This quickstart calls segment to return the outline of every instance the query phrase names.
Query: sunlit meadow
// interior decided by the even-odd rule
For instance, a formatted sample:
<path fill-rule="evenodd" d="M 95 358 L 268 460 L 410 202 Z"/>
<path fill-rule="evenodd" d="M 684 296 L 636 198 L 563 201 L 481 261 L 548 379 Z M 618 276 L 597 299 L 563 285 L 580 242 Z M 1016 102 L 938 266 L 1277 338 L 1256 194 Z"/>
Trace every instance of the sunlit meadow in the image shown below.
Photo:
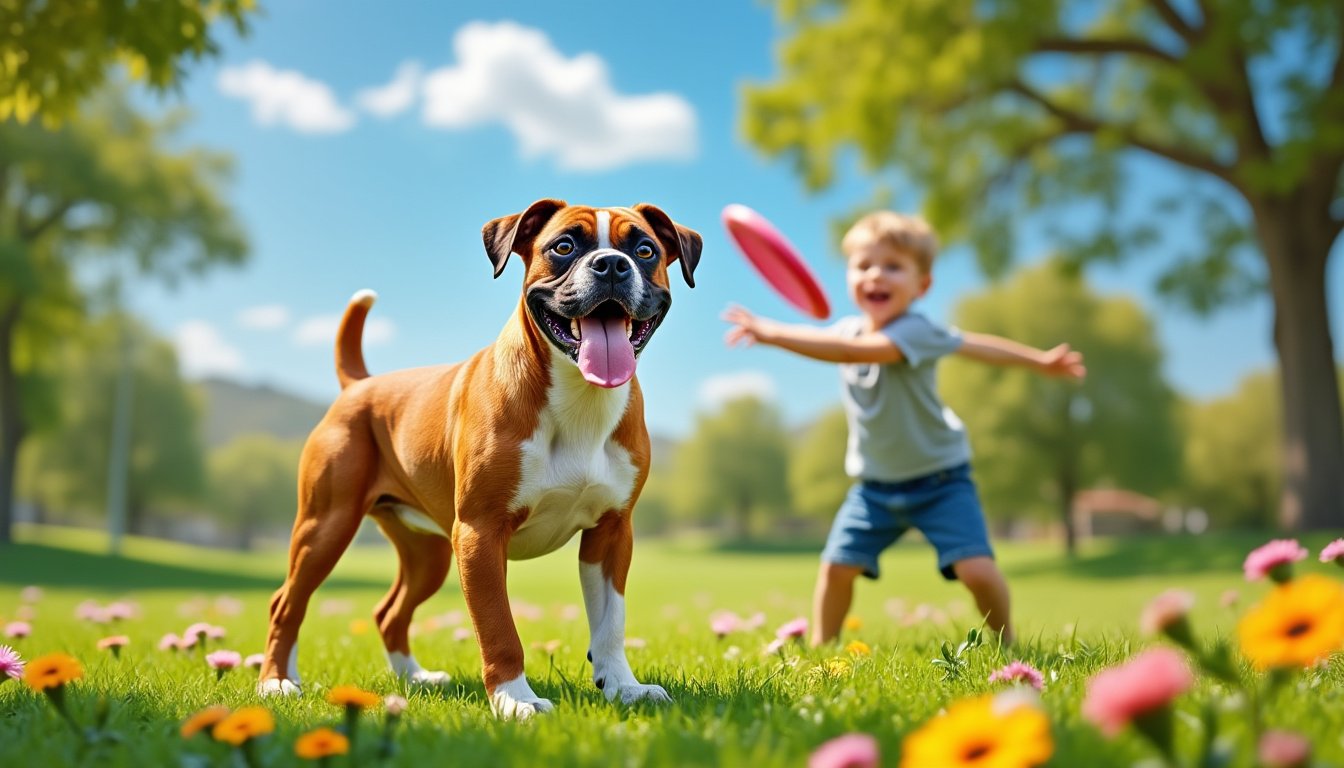
<path fill-rule="evenodd" d="M 510 591 L 533 687 L 557 704 L 555 713 L 526 722 L 496 721 L 484 696 L 475 641 L 454 579 L 418 612 L 412 643 L 422 665 L 450 673 L 453 682 L 439 688 L 408 688 L 388 672 L 370 615 L 396 567 L 390 548 L 353 548 L 311 604 L 299 645 L 304 694 L 295 699 L 257 698 L 253 655 L 263 650 L 267 601 L 284 570 L 283 552 L 238 554 L 132 539 L 122 560 L 107 559 L 97 534 L 56 529 L 20 529 L 20 542 L 0 560 L 0 642 L 29 666 L 14 680 L 0 660 L 0 765 L 298 765 L 315 764 L 909 766 L 1344 765 L 1344 567 L 1319 559 L 1331 536 L 1269 546 L 1255 536 L 1180 537 L 1092 542 L 1071 562 L 1052 544 L 1003 544 L 999 555 L 1014 592 L 1020 640 L 1009 649 L 976 632 L 979 622 L 963 590 L 940 580 L 926 546 L 897 546 L 884 555 L 882 581 L 861 583 L 851 620 L 838 645 L 810 650 L 792 638 L 808 609 L 816 551 L 729 551 L 681 543 L 638 541 L 628 592 L 628 654 L 639 678 L 663 685 L 676 701 L 671 707 L 609 705 L 588 677 L 587 635 L 573 546 L 536 561 L 510 565 Z"/>

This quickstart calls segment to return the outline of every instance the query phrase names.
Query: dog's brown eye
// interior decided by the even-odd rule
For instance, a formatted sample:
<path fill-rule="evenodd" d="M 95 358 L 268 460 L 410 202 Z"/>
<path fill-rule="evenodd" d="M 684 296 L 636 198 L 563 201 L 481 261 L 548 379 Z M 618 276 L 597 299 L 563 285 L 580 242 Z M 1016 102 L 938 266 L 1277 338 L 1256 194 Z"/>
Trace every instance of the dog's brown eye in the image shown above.
<path fill-rule="evenodd" d="M 642 259 L 647 259 L 652 258 L 655 254 L 655 250 L 650 242 L 645 240 L 638 245 L 635 250 L 635 255 Z"/>
<path fill-rule="evenodd" d="M 563 239 L 552 246 L 552 249 L 557 255 L 564 256 L 570 255 L 574 251 L 575 247 L 571 240 Z"/>

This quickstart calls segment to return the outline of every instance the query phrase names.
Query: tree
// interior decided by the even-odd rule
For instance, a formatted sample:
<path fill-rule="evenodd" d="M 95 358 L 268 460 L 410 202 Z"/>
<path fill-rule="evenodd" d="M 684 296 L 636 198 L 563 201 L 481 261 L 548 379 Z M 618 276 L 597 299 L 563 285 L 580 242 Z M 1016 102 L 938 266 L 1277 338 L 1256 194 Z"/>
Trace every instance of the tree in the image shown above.
<path fill-rule="evenodd" d="M 751 519 L 754 512 L 781 508 L 787 504 L 787 439 L 777 407 L 753 396 L 746 396 L 727 401 L 718 412 L 698 415 L 692 435 L 678 448 L 673 469 L 677 490 L 672 499 L 686 519 L 715 520 L 722 511 L 730 510 L 734 523 L 734 535 L 743 541 L 751 536 Z"/>
<path fill-rule="evenodd" d="M 800 439 L 793 442 L 789 464 L 788 483 L 793 509 L 800 514 L 812 519 L 829 521 L 835 514 L 854 481 L 845 474 L 844 463 L 848 437 L 848 426 L 843 408 L 837 406 L 821 413 Z"/>
<path fill-rule="evenodd" d="M 0 285 L 0 545 L 10 541 L 17 453 L 32 425 L 23 405 L 32 400 L 36 382 L 29 377 L 41 367 L 41 349 L 20 346 L 51 333 L 31 328 L 61 314 L 78 313 L 85 298 L 72 275 L 76 265 L 97 258 L 128 258 L 138 271 L 170 282 L 220 264 L 242 263 L 247 245 L 230 209 L 218 196 L 229 167 L 228 158 L 196 148 L 167 150 L 183 120 L 179 115 L 153 120 L 134 113 L 120 91 L 109 91 L 55 131 L 9 121 L 0 122 L 0 271 L 7 277 Z"/>
<path fill-rule="evenodd" d="M 247 32 L 247 15 L 256 8 L 253 0 L 11 0 L 3 5 L 4 14 L 0 29 L 0 122 L 13 116 L 25 123 L 36 113 L 56 122 L 72 115 L 80 101 L 105 83 L 109 70 L 123 65 L 134 79 L 143 80 L 156 90 L 165 91 L 183 79 L 183 59 L 198 60 L 218 54 L 219 44 L 214 34 L 220 23 L 230 23 L 239 35 Z"/>
<path fill-rule="evenodd" d="M 62 416 L 57 427 L 36 434 L 24 457 L 26 491 L 51 505 L 80 510 L 104 510 L 107 501 L 109 456 L 116 383 L 124 362 L 119 337 L 130 331 L 135 419 L 131 429 L 127 484 L 130 530 L 144 533 L 148 511 L 154 506 L 174 502 L 193 502 L 200 498 L 205 482 L 199 406 L 190 387 L 181 379 L 174 347 L 129 318 L 108 315 L 97 319 L 76 336 L 46 351 L 58 363 L 61 373 L 55 384 L 57 408 Z"/>
<path fill-rule="evenodd" d="M 1098 222 L 1070 252 L 1079 258 L 1118 259 L 1136 254 L 1159 236 L 1158 220 L 1181 208 L 1204 227 L 1202 247 L 1171 262 L 1159 286 L 1202 312 L 1267 291 L 1272 300 L 1284 415 L 1282 524 L 1312 529 L 1344 525 L 1344 436 L 1325 290 L 1327 261 L 1344 225 L 1341 178 L 1344 156 L 1344 11 L 1338 0 L 1281 0 L 1266 3 L 1151 0 L 1093 3 L 1041 0 L 1006 3 L 977 0 L 861 2 L 854 0 L 780 0 L 781 14 L 795 33 L 782 49 L 779 81 L 746 89 L 746 134 L 766 154 L 789 157 L 809 187 L 829 185 L 837 162 L 854 149 L 868 170 L 895 169 L 899 183 L 926 191 L 925 212 L 944 237 L 969 239 L 990 274 L 1003 272 L 1014 245 L 1015 226 L 1029 210 L 1076 210 L 1077 200 L 1094 200 L 1100 208 L 1067 218 L 1075 230 L 1080 220 Z M 1143 197 L 1155 187 L 1140 177 L 1147 157 L 1179 170 L 1189 183 L 1178 195 Z M 1119 215 L 1122 189 L 1155 203 L 1150 217 Z"/>
<path fill-rule="evenodd" d="M 1131 299 L 1097 297 L 1076 274 L 1054 259 L 1021 271 L 1008 281 L 958 303 L 954 323 L 966 330 L 1000 335 L 1045 349 L 1065 341 L 1084 353 L 1089 376 L 1081 383 L 1044 378 L 1025 369 L 997 367 L 950 356 L 940 369 L 940 387 L 948 403 L 966 424 L 974 452 L 977 481 L 987 508 L 995 514 L 1041 511 L 1053 503 L 1065 528 L 1067 549 L 1072 555 L 1076 539 L 1072 517 L 1073 496 L 1078 489 L 1104 484 L 1156 495 L 1173 488 L 1180 475 L 1181 446 L 1176 397 L 1161 377 L 1161 356 L 1152 325 Z"/>
<path fill-rule="evenodd" d="M 1262 527 L 1271 521 L 1273 506 L 1281 485 L 1281 472 L 1275 457 L 1280 449 L 1280 410 L 1274 397 L 1277 385 L 1273 375 L 1260 373 L 1243 378 L 1235 392 L 1206 402 L 1190 403 L 1185 406 L 1186 426 L 1184 500 L 1204 508 L 1213 520 L 1232 526 Z"/>
<path fill-rule="evenodd" d="M 216 450 L 209 457 L 210 506 L 222 521 L 233 525 L 237 549 L 250 550 L 255 534 L 264 527 L 292 522 L 297 508 L 298 465 L 302 446 L 302 441 L 286 441 L 263 433 L 240 436 Z"/>

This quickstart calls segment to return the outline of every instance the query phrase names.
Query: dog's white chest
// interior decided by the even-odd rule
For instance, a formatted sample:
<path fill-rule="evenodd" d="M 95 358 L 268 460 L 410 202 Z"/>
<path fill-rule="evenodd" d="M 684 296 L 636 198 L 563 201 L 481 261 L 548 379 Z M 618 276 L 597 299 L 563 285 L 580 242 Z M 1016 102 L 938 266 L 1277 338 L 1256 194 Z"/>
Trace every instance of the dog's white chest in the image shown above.
<path fill-rule="evenodd" d="M 521 482 L 512 507 L 530 509 L 529 515 L 510 540 L 508 552 L 509 559 L 527 559 L 549 553 L 566 543 L 580 530 L 593 527 L 605 512 L 627 505 L 636 479 L 636 469 L 627 451 L 610 438 L 623 415 L 629 398 L 629 385 L 611 389 L 601 389 L 582 382 L 565 384 L 567 376 L 556 377 L 535 433 L 521 446 Z"/>

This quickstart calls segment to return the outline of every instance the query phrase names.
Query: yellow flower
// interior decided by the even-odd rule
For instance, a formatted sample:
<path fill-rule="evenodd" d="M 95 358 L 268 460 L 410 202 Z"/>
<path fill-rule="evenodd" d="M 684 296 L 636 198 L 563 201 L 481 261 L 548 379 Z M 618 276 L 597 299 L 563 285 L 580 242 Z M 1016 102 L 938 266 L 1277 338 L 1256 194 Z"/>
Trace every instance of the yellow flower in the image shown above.
<path fill-rule="evenodd" d="M 864 623 L 860 617 L 855 615 L 847 617 L 844 622 L 844 629 L 851 632 L 858 631 L 863 627 Z"/>
<path fill-rule="evenodd" d="M 987 695 L 953 703 L 945 714 L 934 717 L 904 740 L 901 768 L 1027 768 L 1044 764 L 1054 750 L 1047 717 L 1036 708 L 1011 699 Z"/>
<path fill-rule="evenodd" d="M 253 706 L 241 708 L 225 718 L 213 727 L 212 735 L 215 740 L 239 746 L 251 739 L 274 731 L 274 720 L 270 712 L 265 707 Z"/>
<path fill-rule="evenodd" d="M 380 699 L 378 695 L 358 688 L 354 686 L 334 686 L 327 695 L 327 701 L 335 705 L 360 709 L 376 705 Z"/>
<path fill-rule="evenodd" d="M 1259 669 L 1282 667 L 1304 667 L 1316 662 L 1344 646 L 1344 588 L 1338 582 L 1317 574 L 1309 574 L 1278 586 L 1258 605 L 1249 610 L 1237 626 L 1242 653 Z"/>
<path fill-rule="evenodd" d="M 363 635 L 367 633 L 371 623 L 365 619 L 353 619 L 349 625 L 349 630 L 350 634 L 357 636 Z"/>
<path fill-rule="evenodd" d="M 854 656 L 866 656 L 871 654 L 871 649 L 866 643 L 856 640 L 849 643 L 845 646 L 845 651 Z"/>
<path fill-rule="evenodd" d="M 295 754 L 300 758 L 309 759 L 318 759 L 336 755 L 342 755 L 347 753 L 349 748 L 349 742 L 346 736 L 329 728 L 322 727 L 301 735 L 296 741 L 294 747 Z"/>
<path fill-rule="evenodd" d="M 60 686 L 83 677 L 83 669 L 79 661 L 69 655 L 61 653 L 53 653 L 34 659 L 26 665 L 23 681 L 34 690 L 40 692 Z"/>
<path fill-rule="evenodd" d="M 205 729 L 210 728 L 228 716 L 230 712 L 228 707 L 221 705 L 214 705 L 200 710 L 187 719 L 180 728 L 180 734 L 183 739 L 188 739 Z"/>

